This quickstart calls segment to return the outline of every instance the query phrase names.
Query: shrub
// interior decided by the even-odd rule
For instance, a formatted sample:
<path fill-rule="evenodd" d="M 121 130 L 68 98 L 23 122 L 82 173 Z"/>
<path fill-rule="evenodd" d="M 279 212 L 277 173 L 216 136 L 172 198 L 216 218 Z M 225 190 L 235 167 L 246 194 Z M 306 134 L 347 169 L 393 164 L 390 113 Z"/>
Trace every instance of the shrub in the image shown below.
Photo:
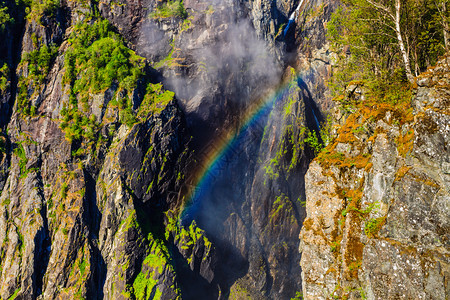
<path fill-rule="evenodd" d="M 4 93 L 9 86 L 9 73 L 10 71 L 8 66 L 7 63 L 4 63 L 2 67 L 0 69 L 0 91 Z"/>
<path fill-rule="evenodd" d="M 3 32 L 5 29 L 7 24 L 12 22 L 15 20 L 9 15 L 8 8 L 4 2 L 1 2 L 0 5 L 0 32 Z"/>
<path fill-rule="evenodd" d="M 29 100 L 30 96 L 28 93 L 29 89 L 37 90 L 41 88 L 45 78 L 48 74 L 52 63 L 57 53 L 56 45 L 49 46 L 45 45 L 44 46 L 25 54 L 22 59 L 21 64 L 27 64 L 28 68 L 28 77 L 21 76 L 19 79 L 17 98 L 17 110 L 25 115 L 34 115 L 36 108 L 31 106 Z M 6 72 L 5 65 L 0 71 L 4 75 L 4 67 Z M 0 88 L 2 87 L 3 83 L 0 78 Z"/>
<path fill-rule="evenodd" d="M 68 186 L 66 182 L 65 181 L 62 185 L 61 190 L 61 197 L 62 199 L 66 199 L 68 190 Z"/>
<path fill-rule="evenodd" d="M 163 19 L 173 17 L 178 17 L 183 19 L 187 18 L 188 15 L 185 9 L 182 1 L 169 1 L 163 3 L 156 8 L 155 12 L 153 12 L 150 16 L 151 18 L 158 19 Z"/>

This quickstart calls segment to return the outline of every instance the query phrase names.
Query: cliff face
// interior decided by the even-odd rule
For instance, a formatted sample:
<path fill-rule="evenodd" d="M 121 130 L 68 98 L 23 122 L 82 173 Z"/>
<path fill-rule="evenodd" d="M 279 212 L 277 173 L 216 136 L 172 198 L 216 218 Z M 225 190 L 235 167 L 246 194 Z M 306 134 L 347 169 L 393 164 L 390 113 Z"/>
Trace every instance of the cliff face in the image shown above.
<path fill-rule="evenodd" d="M 168 263 L 167 247 L 159 241 L 158 226 L 162 226 L 162 212 L 175 205 L 176 196 L 170 196 L 168 191 L 176 191 L 181 172 L 180 167 L 186 144 L 185 121 L 171 93 L 162 89 L 148 73 L 144 62 L 126 48 L 122 40 L 105 21 L 92 19 L 91 8 L 87 3 L 71 3 L 58 8 L 40 8 L 32 7 L 24 26 L 20 55 L 21 59 L 11 81 L 15 94 L 9 104 L 15 104 L 12 112 L 2 108 L 2 117 L 10 121 L 2 138 L 2 162 L 0 223 L 1 231 L 1 273 L 0 298 L 7 299 L 18 297 L 26 299 L 83 298 L 106 298 L 117 299 L 133 293 L 141 297 L 154 292 L 170 300 L 179 294 L 172 265 Z M 102 79 L 94 77 L 109 67 L 94 60 L 94 53 L 103 59 L 112 59 L 117 52 L 122 53 L 122 60 L 116 63 L 116 74 L 104 74 Z M 91 25 L 93 29 L 75 27 L 75 23 Z M 120 67 L 124 73 L 118 75 Z M 14 67 L 14 60 L 8 64 Z"/>
<path fill-rule="evenodd" d="M 342 107 L 335 110 L 335 116 L 338 121 L 335 143 L 327 147 L 323 153 L 312 162 L 305 177 L 307 217 L 300 234 L 301 265 L 304 297 L 308 299 L 326 299 L 333 297 L 351 299 L 447 299 L 450 294 L 449 283 L 449 179 L 449 99 L 448 80 L 450 72 L 448 57 L 443 59 L 432 69 L 417 78 L 417 86 L 412 94 L 403 94 L 404 102 L 375 102 L 364 95 L 364 89 L 356 85 L 349 87 L 347 98 L 343 102 L 348 109 L 350 102 L 351 112 L 345 112 Z"/>
<path fill-rule="evenodd" d="M 335 1 L 183 1 L 139 1 L 63 2 L 51 1 L 5 1 L 1 12 L 14 19 L 1 24 L 0 74 L 0 299 L 51 299 L 55 298 L 114 299 L 291 299 L 302 289 L 305 299 L 338 297 L 381 299 L 409 298 L 442 299 L 448 297 L 449 142 L 448 57 L 418 79 L 415 92 L 401 91 L 403 101 L 381 102 L 367 97 L 361 85 L 350 86 L 341 106 L 334 108 L 325 83 L 331 72 L 332 61 L 326 36 L 326 23 L 339 3 Z M 193 204 L 189 218 L 179 219 L 187 191 L 199 183 L 195 175 L 219 142 L 232 144 L 232 153 L 226 153 L 199 202 Z M 323 111 L 331 111 L 336 121 L 335 141 L 312 162 L 320 128 L 326 123 Z M 233 132 L 235 139 L 221 140 L 226 132 Z"/>
<path fill-rule="evenodd" d="M 312 153 L 301 145 L 305 132 L 300 129 L 315 125 L 310 116 L 314 109 L 319 116 L 311 90 L 323 89 L 323 81 L 316 82 L 313 75 L 301 82 L 291 76 L 289 87 L 274 107 L 273 115 L 261 119 L 261 127 L 253 131 L 255 138 L 245 145 L 232 166 L 245 165 L 220 178 L 235 183 L 235 194 L 225 208 L 219 234 L 205 220 L 206 212 L 197 219 L 202 231 L 194 221 L 181 227 L 178 220 L 184 185 L 190 185 L 191 160 L 206 151 L 210 140 L 224 128 L 236 126 L 251 102 L 260 99 L 281 82 L 287 64 L 309 67 L 308 74 L 327 74 L 329 61 L 319 56 L 326 43 L 323 34 L 310 41 L 303 40 L 299 29 L 284 33 L 289 16 L 299 5 L 296 1 L 204 3 L 186 1 L 180 6 L 175 2 L 137 1 L 71 2 L 7 1 L 3 4 L 12 20 L 3 23 L 0 34 L 5 43 L 1 44 L 0 153 L 0 299 L 49 299 L 59 298 L 112 299 L 197 299 L 236 297 L 271 298 L 291 298 L 301 287 L 298 246 L 298 235 L 304 214 L 300 204 L 305 188 L 295 182 L 298 175 L 302 177 Z M 300 8 L 311 13 L 296 14 L 296 25 L 319 33 L 332 8 L 330 3 L 311 1 Z M 314 51 L 298 59 L 296 50 L 305 46 Z M 193 155 L 189 149 L 199 150 Z"/>

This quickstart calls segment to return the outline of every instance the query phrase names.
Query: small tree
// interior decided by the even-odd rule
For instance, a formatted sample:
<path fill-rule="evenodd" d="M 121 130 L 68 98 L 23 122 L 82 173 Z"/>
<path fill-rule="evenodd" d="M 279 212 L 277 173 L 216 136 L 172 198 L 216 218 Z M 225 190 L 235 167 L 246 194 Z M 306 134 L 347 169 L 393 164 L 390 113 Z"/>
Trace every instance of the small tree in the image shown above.
<path fill-rule="evenodd" d="M 389 84 L 407 79 L 410 83 L 414 83 L 414 74 L 418 75 L 421 70 L 434 63 L 438 56 L 444 52 L 445 39 L 442 34 L 448 15 L 446 4 L 442 4 L 439 0 L 344 0 L 344 5 L 334 13 L 328 26 L 328 34 L 339 57 L 337 66 L 343 71 L 337 73 L 334 79 L 334 83 L 344 83 L 357 79 L 369 80 L 384 84 Z"/>

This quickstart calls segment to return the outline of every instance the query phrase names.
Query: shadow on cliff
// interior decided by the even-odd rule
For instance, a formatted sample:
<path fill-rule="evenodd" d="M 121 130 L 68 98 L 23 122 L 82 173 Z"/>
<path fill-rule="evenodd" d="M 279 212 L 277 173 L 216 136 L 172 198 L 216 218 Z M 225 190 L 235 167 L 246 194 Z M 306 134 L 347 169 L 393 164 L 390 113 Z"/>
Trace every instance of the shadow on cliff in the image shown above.
<path fill-rule="evenodd" d="M 104 299 L 103 289 L 106 279 L 107 267 L 103 257 L 97 245 L 91 241 L 98 240 L 99 232 L 100 229 L 101 213 L 97 205 L 96 181 L 88 171 L 83 170 L 84 174 L 86 191 L 85 194 L 85 200 L 84 204 L 86 208 L 84 214 L 84 219 L 89 228 L 89 240 L 88 238 L 89 245 L 92 250 L 93 271 L 93 275 L 89 285 L 87 294 L 94 299 Z"/>
<path fill-rule="evenodd" d="M 313 150 L 307 146 L 299 163 L 289 174 L 280 173 L 279 178 L 265 185 L 265 164 L 255 154 L 261 151 L 267 153 L 268 149 L 260 149 L 265 127 L 270 126 L 267 115 L 256 128 L 252 128 L 254 140 L 242 143 L 239 149 L 234 149 L 234 157 L 226 157 L 225 164 L 209 183 L 207 190 L 191 217 L 195 219 L 200 228 L 204 229 L 207 236 L 219 251 L 215 254 L 219 263 L 215 271 L 215 282 L 207 284 L 208 295 L 203 295 L 204 299 L 214 298 L 217 292 L 214 284 L 218 283 L 222 297 L 229 295 L 231 286 L 240 278 L 251 273 L 255 281 L 255 287 L 262 295 L 287 297 L 295 297 L 295 292 L 301 290 L 300 267 L 300 259 L 298 235 L 306 214 L 305 209 L 297 199 L 306 200 L 304 178 L 310 162 L 314 156 Z M 272 228 L 269 221 L 272 203 L 281 193 L 287 195 L 292 207 L 296 225 L 295 232 L 286 237 L 282 231 Z M 308 88 L 307 83 L 300 77 L 296 82 L 301 91 L 301 100 L 304 104 L 305 126 L 320 136 L 320 127 L 324 119 Z M 272 277 L 273 272 L 269 258 L 272 246 L 285 243 L 288 248 L 285 254 L 277 254 L 278 277 Z M 203 282 L 188 270 L 180 277 L 189 279 L 183 284 L 191 295 L 197 296 L 196 291 L 203 288 L 203 283 L 196 286 L 195 281 Z M 251 206 L 262 207 L 261 214 L 253 212 Z M 280 128 L 278 134 L 283 134 L 284 130 Z M 284 278 L 280 284 L 280 277 Z M 277 140 L 281 140 L 280 135 Z"/>

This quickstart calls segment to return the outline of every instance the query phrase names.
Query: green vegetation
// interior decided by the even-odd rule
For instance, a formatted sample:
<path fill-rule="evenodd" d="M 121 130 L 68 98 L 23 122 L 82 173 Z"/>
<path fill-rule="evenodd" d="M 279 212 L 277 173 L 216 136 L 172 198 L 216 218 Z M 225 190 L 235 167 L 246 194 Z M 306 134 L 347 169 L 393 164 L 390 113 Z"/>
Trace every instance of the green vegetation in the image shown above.
<path fill-rule="evenodd" d="M 86 268 L 88 265 L 88 261 L 84 258 L 79 265 L 78 265 L 81 276 L 83 276 L 85 274 Z"/>
<path fill-rule="evenodd" d="M 21 289 L 19 288 L 18 288 L 14 291 L 13 295 L 11 295 L 8 299 L 8 300 L 12 300 L 16 299 L 17 296 Z"/>
<path fill-rule="evenodd" d="M 154 64 L 154 69 L 159 69 L 163 67 L 173 68 L 177 67 L 181 67 L 186 66 L 182 64 L 184 58 L 178 56 L 178 53 L 180 49 L 174 47 L 173 43 L 172 41 L 171 46 L 172 48 L 166 57 Z M 202 61 L 199 65 L 206 70 L 206 67 Z"/>
<path fill-rule="evenodd" d="M 114 32 L 113 28 L 107 20 L 97 20 L 92 23 L 80 23 L 76 25 L 69 39 L 70 47 L 65 56 L 65 62 L 66 70 L 64 76 L 64 82 L 70 85 L 69 103 L 62 108 L 61 115 L 63 119 L 60 126 L 63 130 L 69 142 L 85 140 L 87 148 L 95 148 L 98 135 L 99 125 L 94 115 L 88 117 L 87 113 L 89 108 L 88 101 L 91 93 L 99 93 L 117 83 L 119 91 L 124 91 L 125 97 L 120 98 L 119 103 L 115 102 L 119 106 L 120 112 L 120 121 L 130 126 L 136 122 L 128 95 L 134 88 L 138 80 L 143 75 L 144 60 L 126 47 L 122 38 Z M 73 152 L 74 156 L 82 156 L 84 152 Z M 80 103 L 82 111 L 79 110 Z"/>
<path fill-rule="evenodd" d="M 333 14 L 331 20 L 328 24 L 328 35 L 332 43 L 333 50 L 338 54 L 337 65 L 330 86 L 339 93 L 353 80 L 363 81 L 366 88 L 376 92 L 382 96 L 398 88 L 399 84 L 415 83 L 413 77 L 434 63 L 449 47 L 448 35 L 449 13 L 445 1 L 385 0 L 344 0 L 344 5 Z"/>
<path fill-rule="evenodd" d="M 305 143 L 306 143 L 313 149 L 315 154 L 317 155 L 323 148 L 323 146 L 319 139 L 318 135 L 317 135 L 316 131 L 312 130 L 306 130 L 307 134 L 305 139 Z"/>
<path fill-rule="evenodd" d="M 27 16 L 28 19 L 33 19 L 40 21 L 42 15 L 50 16 L 54 16 L 54 15 L 60 4 L 60 0 L 27 0 L 23 1 L 28 5 L 29 5 L 30 9 L 29 8 L 30 13 Z"/>
<path fill-rule="evenodd" d="M 156 19 L 163 19 L 167 18 L 176 17 L 184 19 L 187 18 L 188 15 L 184 7 L 183 2 L 184 1 L 170 1 L 166 2 L 162 2 L 159 4 L 154 12 L 150 14 L 150 17 Z"/>
<path fill-rule="evenodd" d="M 74 94 L 85 93 L 90 92 L 97 93 L 108 88 L 115 82 L 119 84 L 119 89 L 126 89 L 130 91 L 134 88 L 138 79 L 143 73 L 144 59 L 138 56 L 131 50 L 126 47 L 122 38 L 114 32 L 113 28 L 107 20 L 96 20 L 93 24 L 85 23 L 80 23 L 76 25 L 69 39 L 70 49 L 66 54 L 65 61 L 66 69 L 65 78 L 66 82 L 70 83 Z"/>
<path fill-rule="evenodd" d="M 32 107 L 29 101 L 30 96 L 28 91 L 31 87 L 35 93 L 40 90 L 43 83 L 50 70 L 52 62 L 56 56 L 57 52 L 56 46 L 53 45 L 49 46 L 45 45 L 37 49 L 32 51 L 24 55 L 20 64 L 23 65 L 27 65 L 28 71 L 27 77 L 21 76 L 19 79 L 17 101 L 17 110 L 25 115 L 29 115 L 33 116 L 35 113 L 35 107 Z"/>
<path fill-rule="evenodd" d="M 144 118 L 150 113 L 159 113 L 167 104 L 173 100 L 175 94 L 171 91 L 163 90 L 162 83 L 154 84 L 149 83 L 147 87 L 147 91 L 138 113 L 138 117 Z"/>
<path fill-rule="evenodd" d="M 386 216 L 382 217 L 368 220 L 366 224 L 365 225 L 364 231 L 366 235 L 368 238 L 372 238 L 376 236 L 381 229 L 383 225 L 384 225 L 386 220 Z"/>
<path fill-rule="evenodd" d="M 0 92 L 5 92 L 9 86 L 10 82 L 9 81 L 9 75 L 10 71 L 7 63 L 4 63 L 2 67 L 0 69 Z"/>
<path fill-rule="evenodd" d="M 2 1 L 1 3 L 0 1 L 0 33 L 1 33 L 6 29 L 6 25 L 9 23 L 10 23 L 14 22 L 14 18 L 11 17 L 9 13 L 9 9 L 6 5 L 6 3 Z"/>
<path fill-rule="evenodd" d="M 328 116 L 326 120 L 321 126 L 321 127 L 318 134 L 315 130 L 312 130 L 306 129 L 306 137 L 304 138 L 304 142 L 312 148 L 316 156 L 317 155 L 321 152 L 324 147 L 328 145 L 331 139 L 331 129 L 332 121 L 330 116 Z"/>
<path fill-rule="evenodd" d="M 18 142 L 16 146 L 13 151 L 14 154 L 18 157 L 19 161 L 18 166 L 19 164 L 20 172 L 20 178 L 22 178 L 26 177 L 28 173 L 35 170 L 34 168 L 28 169 L 27 168 L 28 158 L 26 157 L 26 153 L 24 148 L 22 144 L 23 142 Z"/>
<path fill-rule="evenodd" d="M 168 223 L 166 226 L 165 238 L 168 240 L 173 237 L 175 241 L 181 244 L 182 249 L 186 250 L 192 248 L 198 243 L 203 243 L 205 250 L 203 257 L 204 259 L 207 258 L 212 248 L 212 244 L 206 236 L 204 230 L 198 227 L 195 221 L 192 222 L 187 229 L 183 226 L 179 226 L 178 219 L 174 217 L 170 217 L 168 212 L 166 215 L 168 218 Z M 193 256 L 193 251 L 192 254 L 188 259 L 188 263 L 192 262 Z"/>
<path fill-rule="evenodd" d="M 57 49 L 55 45 L 46 46 L 48 45 L 43 45 L 37 49 L 28 53 L 26 53 L 22 59 L 22 63 L 28 63 L 28 77 L 36 82 L 36 84 L 42 84 L 45 78 L 50 70 L 51 63 L 55 57 L 57 53 Z"/>
<path fill-rule="evenodd" d="M 293 298 L 290 299 L 292 300 L 303 300 L 303 296 L 302 292 L 297 291 L 295 297 Z"/>
<path fill-rule="evenodd" d="M 149 299 L 152 294 L 154 299 L 159 299 L 161 296 L 161 292 L 157 286 L 159 283 L 157 279 L 166 269 L 173 270 L 171 255 L 166 245 L 166 241 L 154 237 L 153 232 L 148 232 L 147 240 L 149 244 L 148 253 L 142 264 L 141 271 L 136 277 L 132 285 L 129 289 L 130 293 L 134 295 L 137 299 Z M 175 231 L 178 230 L 175 218 L 171 221 L 173 226 L 167 226 Z M 139 225 L 135 217 L 132 223 L 139 227 Z M 179 290 L 174 288 L 174 291 L 179 294 Z M 169 237 L 166 230 L 166 238 Z M 140 226 L 143 228 L 147 226 Z"/>
<path fill-rule="evenodd" d="M 62 199 L 66 199 L 68 190 L 68 186 L 66 182 L 65 181 L 62 185 L 61 190 L 61 197 Z"/>
<path fill-rule="evenodd" d="M 144 72 L 145 60 L 126 47 L 125 42 L 121 36 L 117 34 L 111 24 L 106 20 L 98 19 L 94 21 L 76 24 L 69 38 L 69 48 L 65 56 L 65 66 L 64 83 L 69 84 L 69 102 L 64 105 L 61 113 L 62 121 L 60 126 L 65 133 L 66 138 L 69 142 L 82 141 L 86 150 L 77 150 L 73 152 L 73 157 L 82 156 L 90 151 L 95 151 L 102 136 L 98 134 L 100 127 L 99 121 L 92 114 L 88 119 L 89 107 L 89 100 L 92 94 L 104 93 L 109 88 L 114 89 L 115 95 L 108 105 L 119 110 L 119 121 L 131 128 L 137 122 L 146 118 L 151 113 L 158 113 L 173 99 L 174 93 L 163 90 L 162 85 L 150 83 Z M 133 108 L 132 96 L 139 81 L 146 87 L 146 93 L 137 115 Z"/>
<path fill-rule="evenodd" d="M 6 139 L 2 134 L 1 129 L 0 132 L 0 160 L 3 155 L 4 154 L 5 154 L 7 149 L 6 148 L 7 146 Z"/>
<path fill-rule="evenodd" d="M 142 271 L 138 274 L 133 284 L 134 294 L 137 299 L 148 299 L 152 293 L 153 289 L 157 290 L 153 299 L 159 299 L 161 295 L 161 291 L 157 287 L 158 282 L 154 278 L 156 270 L 160 274 L 162 274 L 163 268 L 167 263 L 167 253 L 162 252 L 160 246 L 155 242 L 150 254 L 146 257 L 143 263 Z"/>

